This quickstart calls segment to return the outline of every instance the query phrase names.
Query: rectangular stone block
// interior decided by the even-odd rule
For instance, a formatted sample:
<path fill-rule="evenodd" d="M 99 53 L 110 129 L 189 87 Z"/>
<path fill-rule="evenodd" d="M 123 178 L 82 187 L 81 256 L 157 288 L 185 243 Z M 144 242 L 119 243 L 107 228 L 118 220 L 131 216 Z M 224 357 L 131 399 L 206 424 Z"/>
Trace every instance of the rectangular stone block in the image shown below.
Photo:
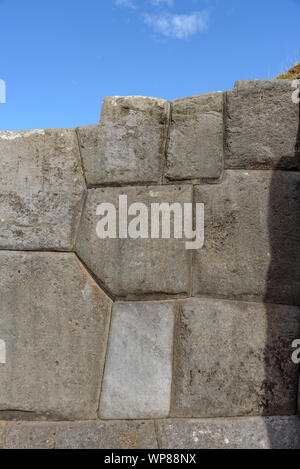
<path fill-rule="evenodd" d="M 172 104 L 172 116 L 168 143 L 167 158 L 167 170 L 166 175 L 169 180 L 193 180 L 195 179 L 213 182 L 217 180 L 221 177 L 223 168 L 223 93 L 217 92 L 175 100 Z"/>
<path fill-rule="evenodd" d="M 32 253 L 0 251 L 0 338 L 5 345 L 6 351 L 5 363 L 0 364 L 0 418 L 5 419 L 31 418 L 60 419 L 96 419 L 107 343 L 112 301 L 100 289 L 83 267 L 74 254 L 68 253 Z"/>
<path fill-rule="evenodd" d="M 106 419 L 145 419 L 165 417 L 169 415 L 170 407 L 172 372 L 174 317 L 174 305 L 170 303 L 149 302 L 149 303 L 115 304 L 113 308 L 109 343 L 100 403 L 100 417 Z"/>
<path fill-rule="evenodd" d="M 8 132 L 0 132 L 0 249 L 29 250 L 50 250 L 69 251 L 73 249 L 76 232 L 79 221 L 85 188 L 85 184 L 81 166 L 77 137 L 75 131 L 71 129 L 52 129 L 48 130 L 40 130 Z"/>
<path fill-rule="evenodd" d="M 293 97 L 297 92 L 292 80 L 251 80 L 237 82 L 234 89 L 227 92 L 227 100 L 225 126 L 226 148 L 225 167 L 229 169 L 300 169 L 300 163 L 300 118 L 299 103 L 293 102 Z"/>
<path fill-rule="evenodd" d="M 193 291 L 194 296 L 235 299 L 283 304 L 300 305 L 300 265 L 297 261 L 300 257 L 300 225 L 299 221 L 300 205 L 299 191 L 300 183 L 300 174 L 295 172 L 271 171 L 226 171 L 223 183 L 216 186 L 207 185 L 195 187 L 195 202 L 205 204 L 205 243 L 202 249 L 194 252 Z"/>
<path fill-rule="evenodd" d="M 130 450 L 137 449 L 157 449 L 154 425 L 152 421 L 146 422 L 104 422 L 78 421 L 80 422 L 68 423 L 59 422 L 53 423 L 9 423 L 7 428 L 6 441 L 6 449 L 115 449 L 113 450 L 122 449 Z"/>
<path fill-rule="evenodd" d="M 250 418 L 187 420 L 167 420 L 157 422 L 159 447 L 166 449 L 258 449 L 300 449 L 300 419 L 296 417 L 248 417 Z"/>
<path fill-rule="evenodd" d="M 76 245 L 76 252 L 83 261 L 114 298 L 130 300 L 143 299 L 163 299 L 170 296 L 179 297 L 186 296 L 190 290 L 190 269 L 191 251 L 186 251 L 185 239 L 174 239 L 171 226 L 171 239 L 158 239 L 151 239 L 151 203 L 179 203 L 183 209 L 183 203 L 192 203 L 193 191 L 192 186 L 186 185 L 184 186 L 158 186 L 93 189 L 89 190 Z M 127 238 L 121 239 L 119 228 L 119 196 L 127 196 L 127 208 L 136 203 L 141 203 L 145 205 L 149 215 L 148 238 L 141 238 L 133 239 L 128 236 L 127 221 L 122 219 L 125 226 L 124 230 L 127 234 Z M 117 223 L 116 238 L 99 239 L 96 232 L 97 225 L 103 217 L 96 215 L 97 207 L 102 203 L 110 203 L 116 210 L 116 217 Z M 128 225 L 135 219 L 136 215 L 128 215 Z"/>
<path fill-rule="evenodd" d="M 141 97 L 104 97 L 100 125 L 77 128 L 81 152 L 87 180 L 89 186 L 136 183 L 151 183 L 158 182 L 163 175 L 167 136 L 169 123 L 170 105 L 167 101 L 161 99 Z"/>
<path fill-rule="evenodd" d="M 237 302 L 208 299 L 192 299 L 183 302 L 176 321 L 172 416 L 177 417 L 228 417 L 258 415 L 294 415 L 296 411 L 298 368 L 292 361 L 292 342 L 300 336 L 300 307 Z"/>

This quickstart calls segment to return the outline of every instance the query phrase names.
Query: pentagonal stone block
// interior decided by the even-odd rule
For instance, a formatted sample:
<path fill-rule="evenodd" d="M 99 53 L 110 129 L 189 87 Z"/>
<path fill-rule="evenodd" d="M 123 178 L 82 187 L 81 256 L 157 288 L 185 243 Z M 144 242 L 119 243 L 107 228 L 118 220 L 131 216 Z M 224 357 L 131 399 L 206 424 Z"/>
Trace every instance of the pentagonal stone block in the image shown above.
<path fill-rule="evenodd" d="M 278 449 L 300 449 L 300 419 L 296 417 L 250 417 L 248 418 L 204 419 L 196 420 L 174 419 L 157 422 L 159 447 L 166 449 Z"/>
<path fill-rule="evenodd" d="M 109 327 L 111 302 L 84 269 L 74 254 L 68 253 L 27 253 L 4 251 L 0 253 L 1 270 L 0 275 L 0 336 L 6 345 L 6 363 L 0 365 L 0 409 L 2 418 L 14 409 L 16 418 L 24 412 L 29 413 L 33 419 L 42 416 L 48 418 L 77 419 L 92 419 L 96 418 Z"/>
<path fill-rule="evenodd" d="M 69 251 L 73 249 L 76 228 L 78 224 L 85 186 L 80 161 L 78 143 L 75 131 L 70 129 L 53 129 L 16 132 L 0 132 L 0 247 L 7 249 L 35 250 L 40 249 Z"/>
<path fill-rule="evenodd" d="M 139 419 L 167 417 L 170 409 L 172 370 L 174 318 L 174 307 L 172 303 L 149 303 L 115 304 L 113 309 L 109 343 L 100 403 L 100 417 L 106 419 Z"/>
<path fill-rule="evenodd" d="M 115 449 L 155 449 L 157 446 L 155 435 L 154 423 L 149 421 L 147 422 L 116 422 L 80 421 L 68 423 L 64 422 L 42 423 L 9 423 L 7 427 L 5 442 L 5 449 Z"/>
<path fill-rule="evenodd" d="M 79 140 L 86 177 L 89 186 L 106 185 L 115 183 L 158 182 L 162 178 L 169 121 L 169 112 L 170 104 L 166 101 L 161 99 L 140 97 L 105 97 L 103 103 L 101 118 L 101 125 L 84 127 L 78 129 Z"/>
<path fill-rule="evenodd" d="M 117 226 L 119 217 L 119 196 L 127 196 L 127 203 L 128 209 L 132 203 L 143 203 L 147 209 L 149 216 L 148 236 L 151 236 L 151 223 L 150 216 L 152 203 L 180 203 L 182 208 L 184 203 L 192 203 L 192 186 L 152 186 L 146 187 L 106 188 L 89 190 L 76 245 L 76 250 L 81 259 L 113 296 L 122 299 L 150 298 L 161 299 L 168 295 L 185 296 L 189 290 L 190 268 L 189 269 L 190 251 L 186 251 L 185 240 L 173 238 L 172 229 L 170 239 L 130 239 L 120 239 L 119 226 L 116 231 L 117 239 L 99 239 L 96 232 L 97 223 L 102 219 L 96 215 L 98 205 L 102 203 L 111 203 L 116 209 L 117 217 Z M 136 217 L 128 216 L 128 224 Z"/>
<path fill-rule="evenodd" d="M 300 305 L 300 265 L 297 261 L 300 256 L 300 225 L 299 221 L 300 205 L 299 191 L 300 187 L 300 174 L 295 172 L 269 171 L 226 171 L 224 183 L 216 186 L 197 186 L 195 192 L 195 200 L 205 204 L 205 243 L 203 249 L 195 251 L 194 266 L 194 296 L 201 296 L 234 299 L 241 299 L 249 301 L 264 301 L 272 303 Z"/>
<path fill-rule="evenodd" d="M 292 80 L 252 80 L 248 81 L 238 81 L 233 90 L 227 92 L 226 123 L 225 127 L 226 143 L 226 168 L 233 169 L 270 169 L 274 168 L 291 169 L 299 169 L 300 145 L 300 136 L 299 132 L 300 122 L 299 103 L 293 102 L 292 98 L 296 91 Z"/>
<path fill-rule="evenodd" d="M 222 417 L 256 415 L 294 415 L 296 410 L 296 403 L 298 368 L 291 360 L 291 343 L 300 335 L 300 307 L 265 304 L 236 302 L 208 299 L 192 299 L 182 303 L 182 308 L 176 322 L 175 337 L 174 375 L 172 415 L 176 417 Z"/>
<path fill-rule="evenodd" d="M 196 179 L 205 180 L 213 182 L 221 177 L 223 168 L 223 93 L 217 92 L 175 100 L 172 104 L 172 117 L 168 144 L 167 159 L 167 170 L 166 177 L 172 180 L 185 180 Z"/>

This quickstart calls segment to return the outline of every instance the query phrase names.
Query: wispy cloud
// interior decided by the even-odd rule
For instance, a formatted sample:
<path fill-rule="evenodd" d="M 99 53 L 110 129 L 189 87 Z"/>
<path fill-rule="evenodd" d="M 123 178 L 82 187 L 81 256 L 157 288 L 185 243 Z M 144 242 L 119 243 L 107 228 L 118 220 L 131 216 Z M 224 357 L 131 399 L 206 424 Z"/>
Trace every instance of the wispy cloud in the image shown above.
<path fill-rule="evenodd" d="M 120 6 L 134 9 L 138 7 L 136 5 L 134 1 L 135 0 L 115 0 L 115 4 L 118 6 Z M 153 6 L 161 6 L 165 5 L 171 7 L 173 6 L 173 0 L 150 0 Z M 1 2 L 1 0 L 0 0 L 0 4 Z"/>
<path fill-rule="evenodd" d="M 173 6 L 173 0 L 152 0 L 152 4 L 156 6 L 163 5 Z"/>
<path fill-rule="evenodd" d="M 154 13 L 153 7 L 172 7 L 174 4 L 174 0 L 148 0 L 148 6 L 152 4 L 152 11 L 150 12 L 141 13 L 141 18 L 144 18 L 144 22 L 157 33 L 170 38 L 185 39 L 189 37 L 205 31 L 208 27 L 209 19 L 209 14 L 207 10 L 183 14 L 173 14 L 163 11 L 159 15 L 157 9 Z M 135 0 L 115 0 L 115 4 L 120 7 L 124 7 L 134 9 L 140 12 L 140 5 L 137 4 Z"/>
<path fill-rule="evenodd" d="M 134 9 L 136 8 L 134 2 L 131 0 L 115 0 L 115 2 L 117 6 L 121 6 Z"/>
<path fill-rule="evenodd" d="M 189 14 L 167 14 L 159 15 L 145 14 L 144 17 L 146 24 L 154 29 L 154 31 L 166 37 L 171 37 L 179 39 L 185 39 L 200 32 L 204 31 L 208 28 L 209 16 L 207 11 L 203 11 L 201 12 L 196 12 Z"/>

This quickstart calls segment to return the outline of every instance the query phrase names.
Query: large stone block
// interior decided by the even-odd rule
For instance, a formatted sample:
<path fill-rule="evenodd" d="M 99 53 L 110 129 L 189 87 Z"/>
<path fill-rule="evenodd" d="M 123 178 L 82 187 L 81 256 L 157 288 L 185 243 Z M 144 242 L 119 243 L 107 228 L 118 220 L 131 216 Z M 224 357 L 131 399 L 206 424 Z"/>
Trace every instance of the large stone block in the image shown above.
<path fill-rule="evenodd" d="M 28 253 L 0 251 L 0 338 L 6 343 L 6 363 L 0 365 L 0 418 L 17 418 L 25 413 L 33 418 L 90 419 L 96 418 L 104 363 L 110 318 L 111 302 L 85 270 L 73 253 Z"/>
<path fill-rule="evenodd" d="M 236 171 L 225 171 L 225 181 L 219 185 L 197 186 L 195 190 L 195 201 L 205 203 L 205 243 L 203 248 L 195 253 L 194 261 L 193 288 L 194 296 L 198 296 L 233 299 L 242 299 L 248 301 L 263 301 L 272 303 L 300 305 L 300 265 L 297 261 L 300 257 L 300 174 L 294 172 L 272 171 Z"/>
<path fill-rule="evenodd" d="M 77 138 L 74 130 L 68 129 L 53 129 L 51 130 L 39 130 L 16 132 L 0 132 L 0 248 L 9 249 L 34 250 L 60 250 L 68 251 L 73 249 L 76 229 L 78 225 L 85 186 L 81 165 Z"/>
<path fill-rule="evenodd" d="M 192 299 L 183 302 L 176 323 L 172 417 L 223 417 L 257 415 L 294 415 L 296 411 L 296 403 L 298 368 L 292 361 L 292 342 L 300 336 L 300 307 L 237 302 L 207 299 Z"/>
<path fill-rule="evenodd" d="M 296 90 L 292 86 L 293 80 L 252 80 L 248 81 L 238 81 L 233 90 L 227 92 L 227 101 L 225 125 L 226 145 L 225 167 L 231 169 L 270 169 L 274 168 L 291 169 L 300 168 L 300 118 L 299 105 L 293 102 L 292 97 Z"/>
<path fill-rule="evenodd" d="M 217 92 L 175 100 L 172 104 L 172 117 L 168 144 L 167 159 L 167 170 L 166 177 L 172 180 L 192 180 L 197 179 L 211 181 L 217 180 L 221 177 L 223 168 L 223 93 Z"/>
<path fill-rule="evenodd" d="M 185 250 L 185 240 L 170 238 L 172 239 L 120 239 L 117 229 L 117 239 L 99 239 L 96 233 L 96 226 L 102 217 L 96 215 L 97 206 L 101 203 L 111 203 L 117 210 L 117 221 L 119 217 L 119 195 L 126 195 L 128 207 L 133 203 L 144 203 L 150 213 L 152 203 L 192 203 L 193 186 L 154 186 L 146 187 L 106 188 L 89 190 L 76 245 L 76 250 L 79 256 L 98 279 L 111 293 L 111 295 L 120 299 L 134 299 L 141 298 L 162 299 L 168 295 L 186 296 L 190 287 L 190 251 Z M 128 216 L 128 223 L 132 220 L 135 216 Z M 150 237 L 150 227 L 148 231 Z"/>
<path fill-rule="evenodd" d="M 152 303 L 115 304 L 113 309 L 109 343 L 100 403 L 100 417 L 106 419 L 145 419 L 165 417 L 169 416 L 171 394 L 173 347 L 174 317 L 174 304 L 154 302 Z"/>
<path fill-rule="evenodd" d="M 166 101 L 161 99 L 141 97 L 105 97 L 103 103 L 100 125 L 79 128 L 78 132 L 81 151 L 87 181 L 89 186 L 130 183 L 145 183 L 158 182 L 163 175 L 167 133 L 169 124 L 170 104 Z"/>
<path fill-rule="evenodd" d="M 157 449 L 154 425 L 154 422 L 115 422 L 83 421 L 81 422 L 65 423 L 61 422 L 53 423 L 9 423 L 7 427 L 5 449 L 112 449 L 116 450 L 148 449 Z"/>
<path fill-rule="evenodd" d="M 251 417 L 249 418 L 219 419 L 197 420 L 167 420 L 157 422 L 159 447 L 166 449 L 278 449 L 300 449 L 300 419 L 296 417 Z"/>

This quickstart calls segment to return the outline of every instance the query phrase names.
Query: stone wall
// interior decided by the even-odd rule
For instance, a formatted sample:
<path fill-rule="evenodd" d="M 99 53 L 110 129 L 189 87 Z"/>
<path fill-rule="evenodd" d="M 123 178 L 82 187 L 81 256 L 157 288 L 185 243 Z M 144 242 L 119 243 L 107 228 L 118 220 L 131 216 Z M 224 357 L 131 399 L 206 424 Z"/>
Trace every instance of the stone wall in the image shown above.
<path fill-rule="evenodd" d="M 293 341 L 300 338 L 300 133 L 299 106 L 292 101 L 292 81 L 257 80 L 238 82 L 233 90 L 180 99 L 171 103 L 160 99 L 137 97 L 110 97 L 104 99 L 100 124 L 76 129 L 64 129 L 0 132 L 0 339 L 6 348 L 0 369 L 0 447 L 169 448 L 257 448 L 300 447 L 300 420 L 297 416 L 297 398 L 299 367 L 292 362 Z M 96 235 L 96 206 L 103 202 L 116 204 L 120 194 L 127 195 L 129 202 L 205 203 L 205 245 L 198 251 L 187 251 L 183 239 L 98 239 Z"/>

